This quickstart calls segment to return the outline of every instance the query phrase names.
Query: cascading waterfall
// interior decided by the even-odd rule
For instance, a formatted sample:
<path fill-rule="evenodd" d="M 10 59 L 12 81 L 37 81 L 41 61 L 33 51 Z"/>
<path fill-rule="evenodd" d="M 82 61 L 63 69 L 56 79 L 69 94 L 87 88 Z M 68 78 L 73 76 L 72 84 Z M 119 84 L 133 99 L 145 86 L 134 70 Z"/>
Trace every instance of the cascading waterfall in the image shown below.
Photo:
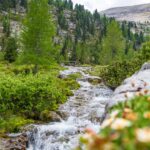
<path fill-rule="evenodd" d="M 69 150 L 73 149 L 78 145 L 79 137 L 82 135 L 85 128 L 90 128 L 98 132 L 100 128 L 100 119 L 104 113 L 106 104 L 107 104 L 109 99 L 112 94 L 112 92 L 109 88 L 104 85 L 100 84 L 98 85 L 94 85 L 89 82 L 89 79 L 93 79 L 98 78 L 84 73 L 85 70 L 90 69 L 86 67 L 68 67 L 68 70 L 61 72 L 61 74 L 66 75 L 72 74 L 78 72 L 82 73 L 82 78 L 77 80 L 81 86 L 77 91 L 74 91 L 74 96 L 70 97 L 66 103 L 60 106 L 59 111 L 59 113 L 62 113 L 64 117 L 61 122 L 55 122 L 44 125 L 35 125 L 34 129 L 33 130 L 29 135 L 30 144 L 27 150 Z"/>

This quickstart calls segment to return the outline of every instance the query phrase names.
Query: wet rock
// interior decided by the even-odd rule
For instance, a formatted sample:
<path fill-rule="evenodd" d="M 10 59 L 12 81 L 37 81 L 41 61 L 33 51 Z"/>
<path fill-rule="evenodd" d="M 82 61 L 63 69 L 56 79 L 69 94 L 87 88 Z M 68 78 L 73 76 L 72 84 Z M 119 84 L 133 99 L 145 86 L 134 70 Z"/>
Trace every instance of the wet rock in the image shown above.
<path fill-rule="evenodd" d="M 149 70 L 150 68 L 150 63 L 145 63 L 142 67 L 140 71 Z"/>
<path fill-rule="evenodd" d="M 68 119 L 69 114 L 65 111 L 60 110 L 62 111 L 57 111 L 57 115 L 58 113 L 60 117 L 65 120 L 67 117 Z"/>
<path fill-rule="evenodd" d="M 51 119 L 51 121 L 56 122 L 57 122 L 61 121 L 61 117 L 55 112 L 51 111 L 50 113 Z"/>
<path fill-rule="evenodd" d="M 32 124 L 30 125 L 29 125 L 22 127 L 21 131 L 24 132 L 24 133 L 34 131 L 32 130 L 36 127 L 34 126 L 36 125 Z"/>
<path fill-rule="evenodd" d="M 113 94 L 112 98 L 111 98 L 109 103 L 109 107 L 111 107 L 119 102 L 120 102 L 132 99 L 134 97 L 140 95 L 147 95 L 145 94 L 149 95 L 150 93 L 150 63 L 145 63 L 140 70 L 140 71 L 137 72 L 132 76 L 124 80 L 124 81 L 120 87 L 119 85 L 118 89 L 117 87 Z"/>
<path fill-rule="evenodd" d="M 93 77 L 95 76 L 88 78 L 88 82 L 89 82 L 94 85 L 102 83 L 102 79 L 98 77 Z"/>
<path fill-rule="evenodd" d="M 60 74 L 59 73 L 58 78 L 62 79 L 66 79 L 68 77 L 64 74 Z"/>
<path fill-rule="evenodd" d="M 57 122 L 61 121 L 61 119 L 60 114 L 59 116 L 56 112 L 52 111 L 48 111 L 46 110 L 42 112 L 41 111 L 40 118 L 41 120 L 46 121 Z"/>
<path fill-rule="evenodd" d="M 27 135 L 24 133 L 23 133 L 19 135 L 15 134 L 14 135 L 12 134 L 9 136 L 8 134 L 8 138 L 0 138 L 0 150 L 26 150 L 26 148 L 28 141 Z"/>

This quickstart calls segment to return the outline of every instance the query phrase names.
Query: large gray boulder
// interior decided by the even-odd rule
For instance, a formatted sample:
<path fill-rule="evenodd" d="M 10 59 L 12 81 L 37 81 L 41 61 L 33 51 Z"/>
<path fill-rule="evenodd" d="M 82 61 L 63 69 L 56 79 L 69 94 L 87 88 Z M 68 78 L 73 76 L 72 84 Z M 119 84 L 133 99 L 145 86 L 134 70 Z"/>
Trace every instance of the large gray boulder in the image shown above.
<path fill-rule="evenodd" d="M 117 104 L 118 102 L 122 102 L 128 100 L 130 100 L 136 96 L 150 94 L 150 63 L 145 63 L 140 70 L 130 77 L 124 80 L 124 81 L 120 87 L 119 85 L 118 89 L 117 87 L 112 96 L 112 97 L 109 102 L 109 107 L 113 107 L 112 106 Z"/>

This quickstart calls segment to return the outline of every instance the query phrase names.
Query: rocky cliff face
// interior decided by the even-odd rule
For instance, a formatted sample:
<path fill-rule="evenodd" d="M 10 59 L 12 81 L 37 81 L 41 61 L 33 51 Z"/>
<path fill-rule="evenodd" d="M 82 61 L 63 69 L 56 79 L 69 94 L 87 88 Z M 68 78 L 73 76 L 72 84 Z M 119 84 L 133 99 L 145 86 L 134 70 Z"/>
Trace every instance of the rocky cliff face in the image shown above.
<path fill-rule="evenodd" d="M 124 20 L 129 21 L 139 22 L 143 23 L 149 21 L 150 19 L 150 4 L 142 4 L 144 5 L 139 5 L 133 6 L 123 7 L 113 8 L 103 11 L 102 13 L 106 14 L 109 17 L 115 17 L 117 20 L 122 21 Z"/>
<path fill-rule="evenodd" d="M 134 74 L 134 75 L 130 77 L 125 80 L 124 81 L 121 86 L 120 86 L 115 90 L 113 95 L 110 101 L 109 105 L 110 107 L 118 103 L 119 102 L 121 102 L 132 99 L 133 98 L 136 96 L 140 96 L 150 94 L 150 63 L 146 63 L 142 66 L 141 70 L 140 70 Z"/>
<path fill-rule="evenodd" d="M 123 22 L 121 21 L 134 22 L 135 24 L 135 25 L 132 29 L 133 34 L 134 33 L 138 33 L 143 32 L 145 36 L 149 36 L 150 32 L 150 4 L 142 4 L 144 5 L 139 5 L 124 7 L 120 7 L 108 9 L 104 11 L 100 12 L 103 14 L 104 14 L 109 17 L 113 17 L 117 20 Z"/>

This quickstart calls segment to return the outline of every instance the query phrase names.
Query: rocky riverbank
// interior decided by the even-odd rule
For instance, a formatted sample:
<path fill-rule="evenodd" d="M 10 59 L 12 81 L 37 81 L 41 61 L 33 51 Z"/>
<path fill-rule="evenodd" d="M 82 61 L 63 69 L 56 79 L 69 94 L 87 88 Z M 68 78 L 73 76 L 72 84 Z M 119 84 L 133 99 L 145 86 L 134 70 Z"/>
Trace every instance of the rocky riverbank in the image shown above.
<path fill-rule="evenodd" d="M 28 146 L 28 141 L 27 134 L 25 133 L 21 133 L 19 134 L 13 134 L 5 135 L 5 137 L 1 138 L 0 139 L 0 150 L 26 150 L 27 144 Z"/>
<path fill-rule="evenodd" d="M 117 104 L 118 102 L 122 102 L 133 98 L 134 97 L 139 96 L 146 95 L 150 94 L 150 63 L 145 63 L 140 70 L 130 77 L 124 80 L 121 86 L 117 87 L 114 92 L 112 97 L 111 98 L 109 102 L 109 107 L 113 107 L 112 106 Z"/>

